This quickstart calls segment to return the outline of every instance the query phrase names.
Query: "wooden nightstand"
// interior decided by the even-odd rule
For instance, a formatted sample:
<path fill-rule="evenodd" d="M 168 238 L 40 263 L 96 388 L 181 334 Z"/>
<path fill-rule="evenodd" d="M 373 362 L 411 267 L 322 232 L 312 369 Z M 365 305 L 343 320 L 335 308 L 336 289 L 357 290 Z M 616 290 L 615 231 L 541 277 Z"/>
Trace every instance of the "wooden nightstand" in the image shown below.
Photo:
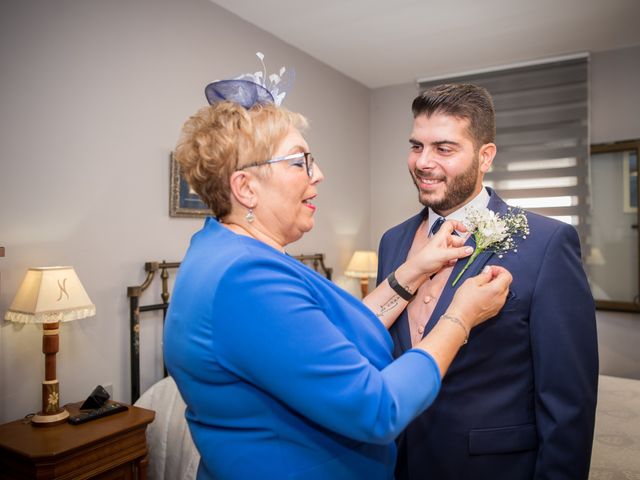
<path fill-rule="evenodd" d="M 78 425 L 72 425 L 67 423 L 48 427 L 34 427 L 26 420 L 19 420 L 0 426 L 0 479 L 84 479 L 88 478 L 109 479 L 145 479 L 147 463 L 146 426 L 154 420 L 155 412 L 130 405 L 128 410 Z M 78 413 L 81 402 L 65 406 L 71 415 Z"/>

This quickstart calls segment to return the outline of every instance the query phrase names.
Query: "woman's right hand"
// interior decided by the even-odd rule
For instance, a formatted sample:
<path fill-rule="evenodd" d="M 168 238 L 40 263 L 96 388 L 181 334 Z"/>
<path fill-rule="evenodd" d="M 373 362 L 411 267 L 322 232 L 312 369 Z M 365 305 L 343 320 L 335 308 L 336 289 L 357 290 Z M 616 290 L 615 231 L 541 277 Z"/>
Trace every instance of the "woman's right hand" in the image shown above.
<path fill-rule="evenodd" d="M 424 247 L 414 256 L 406 262 L 407 266 L 415 273 L 421 275 L 431 275 L 436 273 L 444 267 L 452 265 L 459 259 L 467 257 L 473 253 L 473 248 L 469 246 L 464 246 L 465 241 L 462 237 L 452 234 L 455 230 L 466 233 L 467 229 L 463 223 L 452 220 L 448 220 L 443 223 L 438 232 L 429 239 Z"/>
<path fill-rule="evenodd" d="M 503 267 L 493 265 L 485 267 L 480 274 L 466 280 L 457 290 L 452 301 L 446 313 L 455 316 L 462 320 L 469 329 L 474 327 L 490 318 L 494 317 L 504 305 L 512 279 L 511 274 Z"/>

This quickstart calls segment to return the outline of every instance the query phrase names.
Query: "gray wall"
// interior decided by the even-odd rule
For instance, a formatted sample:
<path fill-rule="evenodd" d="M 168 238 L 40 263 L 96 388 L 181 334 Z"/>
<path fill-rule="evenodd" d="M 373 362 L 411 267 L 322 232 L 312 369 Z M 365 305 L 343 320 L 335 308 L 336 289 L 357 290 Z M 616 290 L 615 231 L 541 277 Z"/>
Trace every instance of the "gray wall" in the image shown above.
<path fill-rule="evenodd" d="M 591 143 L 600 143 L 640 138 L 640 46 L 592 54 L 591 61 Z"/>
<path fill-rule="evenodd" d="M 416 191 L 410 180 L 406 164 L 408 149 L 408 139 L 412 122 L 410 105 L 418 90 L 414 83 L 376 89 L 371 94 L 370 136 L 372 192 L 371 242 L 374 247 L 385 230 L 419 211 Z M 593 54 L 591 58 L 591 143 L 640 138 L 640 96 L 637 89 L 640 84 L 640 46 Z M 609 312 L 597 312 L 600 348 L 600 365 L 601 373 L 613 375 L 640 378 L 640 351 L 637 347 L 640 343 L 640 320 L 639 315 Z"/>
<path fill-rule="evenodd" d="M 0 258 L 0 312 L 5 313 L 28 266 L 73 265 L 98 310 L 95 317 L 62 325 L 58 366 L 62 404 L 85 398 L 97 384 L 113 384 L 114 398 L 129 401 L 128 306 L 125 287 L 143 282 L 143 261 L 181 259 L 192 233 L 199 229 L 202 220 L 168 218 L 169 154 L 187 117 L 206 103 L 202 89 L 210 81 L 260 69 L 255 51 L 265 52 L 268 73 L 275 72 L 283 65 L 296 67 L 298 80 L 284 105 L 309 116 L 308 142 L 327 178 L 319 188 L 316 229 L 288 249 L 291 254 L 325 252 L 338 280 L 357 293 L 359 286 L 341 276 L 353 250 L 367 248 L 370 241 L 368 162 L 369 89 L 205 0 L 25 0 L 3 3 L 0 16 L 0 62 L 2 66 L 0 132 L 1 155 L 0 186 L 0 245 L 6 247 L 6 258 Z M 41 327 L 0 322 L 0 423 L 38 410 L 44 363 Z M 143 389 L 160 377 L 160 332 L 151 321 L 143 323 Z"/>

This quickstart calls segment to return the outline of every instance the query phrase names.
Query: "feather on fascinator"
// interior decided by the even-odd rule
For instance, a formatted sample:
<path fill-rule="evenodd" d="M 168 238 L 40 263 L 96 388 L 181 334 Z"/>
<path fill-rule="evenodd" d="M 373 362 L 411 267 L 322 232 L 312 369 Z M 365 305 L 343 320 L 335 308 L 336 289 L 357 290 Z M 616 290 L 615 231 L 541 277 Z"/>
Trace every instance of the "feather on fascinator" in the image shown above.
<path fill-rule="evenodd" d="M 209 104 L 225 101 L 232 101 L 248 109 L 258 104 L 272 103 L 279 107 L 292 86 L 295 76 L 293 69 L 289 70 L 282 66 L 278 74 L 272 74 L 267 77 L 266 68 L 264 62 L 264 54 L 257 51 L 256 55 L 262 63 L 263 71 L 241 75 L 233 79 L 215 81 L 206 86 L 205 94 Z"/>

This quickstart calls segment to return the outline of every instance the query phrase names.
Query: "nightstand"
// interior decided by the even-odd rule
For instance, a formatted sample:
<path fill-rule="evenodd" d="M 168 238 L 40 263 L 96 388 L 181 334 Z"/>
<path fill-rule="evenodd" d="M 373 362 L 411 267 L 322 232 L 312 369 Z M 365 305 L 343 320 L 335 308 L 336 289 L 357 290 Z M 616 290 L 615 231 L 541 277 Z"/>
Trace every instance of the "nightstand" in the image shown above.
<path fill-rule="evenodd" d="M 85 479 L 89 478 L 133 480 L 146 478 L 147 457 L 146 432 L 147 425 L 153 421 L 156 412 L 130 405 L 128 410 L 77 425 L 67 423 L 46 427 L 35 427 L 25 420 L 14 421 L 0 426 L 0 479 Z M 77 414 L 82 402 L 65 405 L 71 415 Z"/>

